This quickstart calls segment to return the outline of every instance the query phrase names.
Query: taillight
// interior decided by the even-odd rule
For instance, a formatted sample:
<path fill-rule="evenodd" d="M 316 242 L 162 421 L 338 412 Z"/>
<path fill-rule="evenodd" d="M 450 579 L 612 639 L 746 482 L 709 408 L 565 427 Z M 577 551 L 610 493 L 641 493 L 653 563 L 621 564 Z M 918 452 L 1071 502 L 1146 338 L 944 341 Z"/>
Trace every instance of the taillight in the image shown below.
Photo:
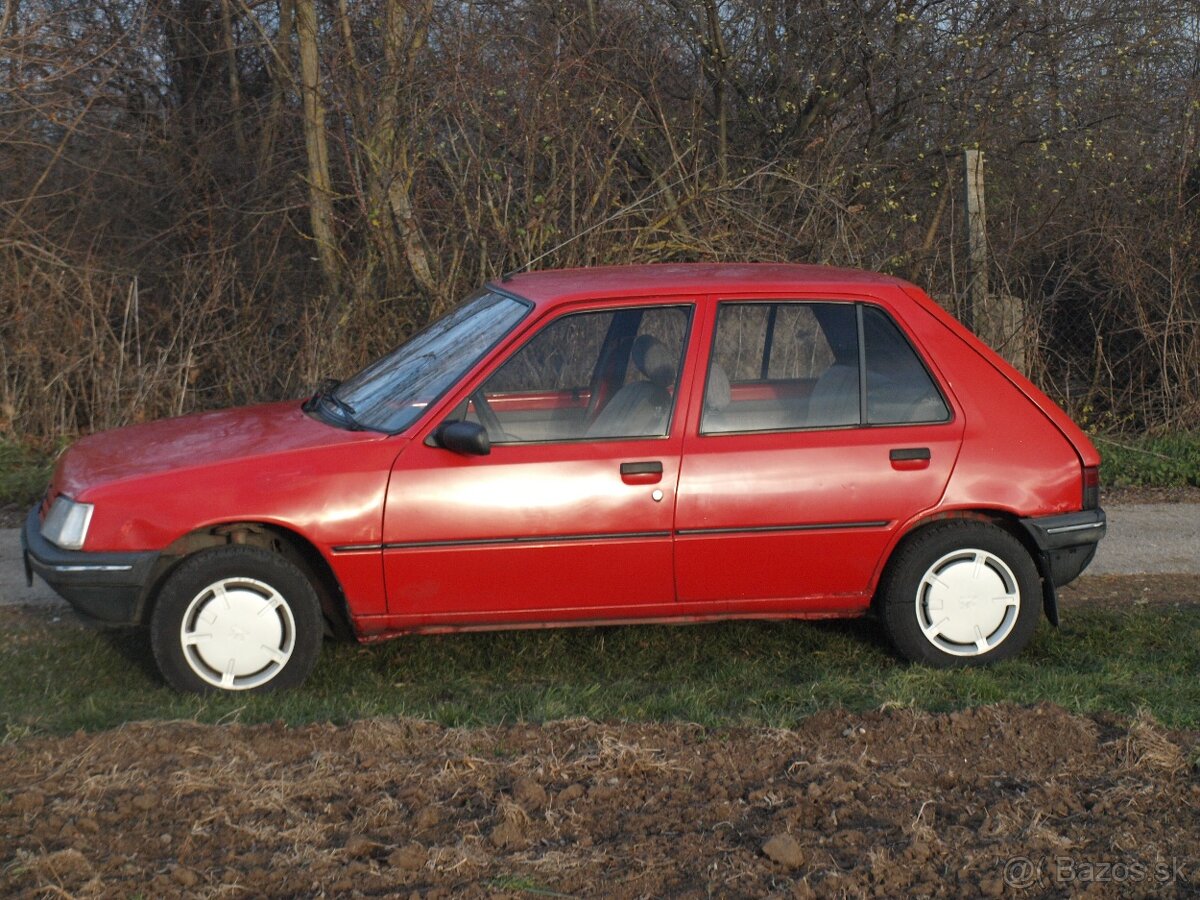
<path fill-rule="evenodd" d="M 1099 505 L 1100 481 L 1098 466 L 1083 467 L 1083 496 L 1083 510 L 1097 509 Z"/>

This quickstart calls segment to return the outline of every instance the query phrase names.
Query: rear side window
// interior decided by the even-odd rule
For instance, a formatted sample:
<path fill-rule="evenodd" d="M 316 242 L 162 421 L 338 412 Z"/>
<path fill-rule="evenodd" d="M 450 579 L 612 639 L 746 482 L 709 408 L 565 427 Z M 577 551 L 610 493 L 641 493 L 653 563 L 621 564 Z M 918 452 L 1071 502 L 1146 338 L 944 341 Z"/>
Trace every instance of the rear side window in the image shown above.
<path fill-rule="evenodd" d="M 837 306 L 830 304 L 787 304 L 746 303 L 721 305 L 719 317 L 720 338 L 714 348 L 714 358 L 733 382 L 743 383 L 764 380 L 780 380 L 815 377 L 835 362 L 832 348 L 814 313 L 818 309 L 825 310 L 827 315 L 836 315 Z M 853 318 L 842 325 L 854 331 Z M 856 356 L 856 350 L 850 346 L 851 355 Z M 843 312 L 850 312 L 850 307 L 843 307 Z"/>
<path fill-rule="evenodd" d="M 918 356 L 895 324 L 882 310 L 862 304 L 823 302 L 744 302 L 720 304 L 708 375 L 701 424 L 702 434 L 937 422 L 949 419 L 949 409 Z"/>

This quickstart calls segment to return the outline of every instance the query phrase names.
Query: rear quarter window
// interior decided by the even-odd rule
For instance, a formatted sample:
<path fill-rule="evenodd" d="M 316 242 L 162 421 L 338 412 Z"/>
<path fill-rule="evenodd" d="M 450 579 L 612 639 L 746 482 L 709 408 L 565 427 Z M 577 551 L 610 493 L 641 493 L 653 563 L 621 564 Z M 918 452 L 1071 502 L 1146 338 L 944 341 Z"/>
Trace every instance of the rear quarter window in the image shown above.
<path fill-rule="evenodd" d="M 950 414 L 945 401 L 919 356 L 898 327 L 884 311 L 876 307 L 863 306 L 863 326 L 867 375 L 867 424 L 876 425 L 932 423 L 946 421 Z"/>

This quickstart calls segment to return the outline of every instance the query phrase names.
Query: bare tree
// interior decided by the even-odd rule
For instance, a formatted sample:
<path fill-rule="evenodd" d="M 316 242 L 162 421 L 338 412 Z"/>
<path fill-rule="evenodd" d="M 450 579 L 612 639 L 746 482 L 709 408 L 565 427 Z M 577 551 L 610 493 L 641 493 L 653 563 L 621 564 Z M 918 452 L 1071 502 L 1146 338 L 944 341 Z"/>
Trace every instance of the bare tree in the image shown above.
<path fill-rule="evenodd" d="M 304 131 L 307 156 L 307 180 L 309 191 L 310 221 L 317 254 L 329 293 L 335 295 L 339 292 L 342 266 L 335 229 L 333 196 L 326 126 L 326 115 L 321 77 L 318 27 L 315 0 L 295 0 L 295 21 L 299 52 Z"/>
<path fill-rule="evenodd" d="M 478 283 L 513 268 L 663 260 L 778 259 L 854 265 L 900 273 L 926 284 L 953 311 L 965 296 L 961 162 L 963 149 L 982 148 L 988 159 L 988 282 L 1026 307 L 1039 338 L 1029 357 L 1034 378 L 1091 425 L 1113 429 L 1189 425 L 1200 411 L 1200 165 L 1198 153 L 1200 26 L 1191 0 L 998 3 L 993 0 L 591 0 L 583 5 L 556 0 L 9 0 L 0 7 L 0 432 L 51 435 L 197 407 L 299 392 L 320 373 L 347 371 L 401 339 Z"/>

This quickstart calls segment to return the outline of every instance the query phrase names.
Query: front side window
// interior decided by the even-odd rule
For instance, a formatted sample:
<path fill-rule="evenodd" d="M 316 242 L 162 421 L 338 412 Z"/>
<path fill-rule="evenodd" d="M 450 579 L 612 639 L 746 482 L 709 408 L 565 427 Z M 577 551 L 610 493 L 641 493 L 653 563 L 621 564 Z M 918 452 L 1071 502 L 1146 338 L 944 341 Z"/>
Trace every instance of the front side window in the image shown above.
<path fill-rule="evenodd" d="M 390 433 L 402 431 L 414 422 L 426 408 L 476 365 L 480 359 L 512 330 L 532 307 L 528 303 L 486 290 L 429 326 L 392 352 L 371 364 L 339 386 L 334 393 L 338 407 L 350 416 L 353 424 L 367 429 Z"/>
<path fill-rule="evenodd" d="M 498 368 L 453 416 L 476 421 L 485 427 L 493 444 L 615 438 L 657 437 L 667 435 L 677 392 L 691 308 L 682 306 L 628 308 L 567 314 L 549 323 Z"/>
<path fill-rule="evenodd" d="M 745 302 L 720 304 L 705 392 L 700 432 L 708 434 L 946 421 L 950 416 L 947 406 L 914 350 L 890 318 L 881 309 L 861 304 L 825 302 Z"/>

